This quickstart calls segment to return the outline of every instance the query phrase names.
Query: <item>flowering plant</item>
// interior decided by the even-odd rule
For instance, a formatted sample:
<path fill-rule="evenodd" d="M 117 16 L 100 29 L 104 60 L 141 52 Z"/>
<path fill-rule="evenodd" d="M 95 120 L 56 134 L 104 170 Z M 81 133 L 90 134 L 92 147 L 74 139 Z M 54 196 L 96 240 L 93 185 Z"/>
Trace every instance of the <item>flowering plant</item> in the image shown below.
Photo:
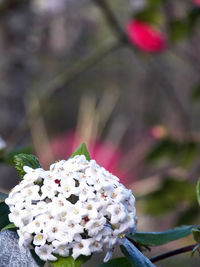
<path fill-rule="evenodd" d="M 159 31 L 151 25 L 145 22 L 137 20 L 131 20 L 127 25 L 127 33 L 130 39 L 130 41 L 140 49 L 145 52 L 152 52 L 150 53 L 162 52 L 167 49 L 167 40 L 165 36 L 162 32 Z"/>
<path fill-rule="evenodd" d="M 17 231 L 18 237 L 18 245 L 30 249 L 39 266 L 43 266 L 47 260 L 53 266 L 80 266 L 86 261 L 95 253 L 104 250 L 106 253 L 102 267 L 111 266 L 116 266 L 120 264 L 126 264 L 127 267 L 132 266 L 156 266 L 152 263 L 157 260 L 150 260 L 142 254 L 141 250 L 143 246 L 151 246 L 160 245 L 186 236 L 194 232 L 195 240 L 199 240 L 199 230 L 197 226 L 186 226 L 177 228 L 161 233 L 146 233 L 136 232 L 137 222 L 135 203 L 135 199 L 131 191 L 124 187 L 120 182 L 118 178 L 106 170 L 91 159 L 85 144 L 82 144 L 74 154 L 67 160 L 62 160 L 52 164 L 49 170 L 45 171 L 40 165 L 39 161 L 33 155 L 21 154 L 14 156 L 14 164 L 23 180 L 19 184 L 15 186 L 8 196 L 2 193 L 0 195 L 4 202 L 0 203 L 0 223 L 1 231 L 10 230 Z M 122 251 L 126 257 L 111 260 L 113 249 L 117 244 L 120 245 Z M 195 250 L 199 248 L 199 243 L 192 246 Z"/>

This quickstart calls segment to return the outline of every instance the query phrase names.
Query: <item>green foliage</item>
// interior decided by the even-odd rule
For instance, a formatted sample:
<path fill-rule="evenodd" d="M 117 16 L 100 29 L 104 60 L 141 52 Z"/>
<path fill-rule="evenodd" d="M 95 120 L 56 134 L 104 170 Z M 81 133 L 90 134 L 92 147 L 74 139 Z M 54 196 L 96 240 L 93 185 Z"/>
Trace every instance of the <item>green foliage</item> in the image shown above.
<path fill-rule="evenodd" d="M 173 179 L 172 177 L 167 177 L 169 178 L 164 178 L 161 188 L 148 195 L 145 199 L 144 208 L 146 213 L 153 215 L 162 215 L 174 210 L 183 200 L 185 203 L 192 204 L 196 202 L 195 187 L 195 185 L 194 185 L 188 181 L 184 180 Z"/>
<path fill-rule="evenodd" d="M 170 163 L 178 165 L 180 165 L 183 167 L 188 168 L 193 163 L 198 151 L 198 144 L 194 142 L 191 141 L 187 142 L 181 142 L 174 140 L 170 138 L 166 138 L 155 144 L 155 145 L 149 152 L 146 157 L 146 162 L 150 164 L 157 164 L 157 165 Z"/>
<path fill-rule="evenodd" d="M 3 202 L 1 202 L 0 205 L 0 230 L 1 230 L 10 223 L 8 218 L 8 214 L 10 213 L 8 206 Z"/>
<path fill-rule="evenodd" d="M 147 2 L 149 7 L 156 7 L 154 8 L 160 7 L 163 2 L 163 0 L 148 0 Z"/>
<path fill-rule="evenodd" d="M 23 169 L 24 166 L 26 166 L 30 167 L 34 169 L 39 168 L 41 168 L 41 166 L 38 159 L 33 155 L 25 154 L 21 153 L 14 156 L 13 161 L 14 166 L 22 179 L 25 174 L 25 173 Z"/>
<path fill-rule="evenodd" d="M 196 192 L 197 190 L 197 199 L 200 206 L 200 178 L 197 183 Z"/>
<path fill-rule="evenodd" d="M 134 239 L 137 242 L 143 245 L 148 246 L 157 246 L 165 244 L 169 242 L 183 238 L 191 234 L 193 230 L 196 231 L 197 227 L 198 226 L 183 226 L 179 227 L 162 232 L 138 232 L 134 234 L 131 234 L 130 237 Z"/>
<path fill-rule="evenodd" d="M 188 21 L 175 20 L 170 23 L 170 38 L 171 42 L 175 43 L 187 37 L 189 33 L 189 26 L 187 22 Z"/>
<path fill-rule="evenodd" d="M 184 19 L 171 21 L 170 25 L 170 39 L 172 43 L 175 43 L 181 40 L 189 37 L 193 34 L 199 18 L 200 18 L 200 9 L 195 8 L 191 10 L 190 10 Z"/>
<path fill-rule="evenodd" d="M 177 152 L 177 146 L 178 146 L 176 142 L 168 138 L 166 138 L 156 143 L 154 147 L 150 150 L 146 157 L 147 164 L 148 163 L 154 163 L 159 160 L 159 161 L 165 158 L 173 157 L 175 152 Z"/>
<path fill-rule="evenodd" d="M 9 195 L 2 192 L 0 192 L 0 201 L 4 201 L 8 196 Z"/>
<path fill-rule="evenodd" d="M 152 7 L 150 7 L 137 13 L 134 17 L 135 17 L 135 19 L 150 23 L 151 24 L 159 24 L 162 20 L 162 15 L 159 10 L 157 10 L 154 6 Z"/>
<path fill-rule="evenodd" d="M 91 159 L 91 158 L 86 145 L 85 143 L 82 143 L 80 147 L 74 152 L 70 158 L 72 158 L 76 156 L 77 155 L 85 155 L 86 158 L 89 162 Z"/>
<path fill-rule="evenodd" d="M 31 154 L 33 150 L 34 149 L 30 146 L 25 146 L 27 147 L 23 147 L 11 150 L 8 154 L 7 159 L 6 157 L 5 163 L 9 164 L 13 164 L 14 162 L 14 156 L 21 154 Z"/>
<path fill-rule="evenodd" d="M 133 267 L 155 267 L 155 265 L 146 257 L 127 239 L 125 238 L 123 243 L 120 247 L 123 253 L 127 258 L 129 260 Z"/>
<path fill-rule="evenodd" d="M 10 230 L 13 229 L 11 230 L 16 229 L 18 228 L 12 223 L 9 224 L 1 229 L 1 231 L 7 230 L 8 229 Z"/>
<path fill-rule="evenodd" d="M 65 258 L 67 257 L 62 257 L 57 255 L 55 256 L 59 259 L 57 261 L 53 262 L 51 262 L 51 265 L 54 267 L 79 267 L 83 265 L 81 264 L 83 264 L 91 257 L 89 256 L 90 257 L 82 256 L 78 257 L 77 261 L 76 259 L 75 261 L 72 256 Z"/>
<path fill-rule="evenodd" d="M 187 18 L 189 26 L 190 32 L 190 34 L 193 34 L 198 21 L 200 17 L 200 9 L 198 8 L 193 8 L 188 14 Z"/>
<path fill-rule="evenodd" d="M 199 101 L 200 99 L 200 83 L 196 84 L 194 88 L 192 90 L 190 96 L 191 100 L 195 101 Z"/>
<path fill-rule="evenodd" d="M 193 203 L 192 203 L 179 214 L 181 215 L 179 215 L 175 225 L 177 226 L 181 225 L 185 225 L 193 223 L 195 221 L 199 214 L 199 205 L 195 202 Z"/>
<path fill-rule="evenodd" d="M 99 267 L 132 267 L 132 264 L 126 259 L 128 258 L 122 257 L 120 258 L 116 258 L 109 261 L 100 265 Z"/>
<path fill-rule="evenodd" d="M 4 163 L 6 159 L 7 155 L 7 154 L 5 149 L 1 149 L 3 150 L 0 150 L 0 162 Z"/>

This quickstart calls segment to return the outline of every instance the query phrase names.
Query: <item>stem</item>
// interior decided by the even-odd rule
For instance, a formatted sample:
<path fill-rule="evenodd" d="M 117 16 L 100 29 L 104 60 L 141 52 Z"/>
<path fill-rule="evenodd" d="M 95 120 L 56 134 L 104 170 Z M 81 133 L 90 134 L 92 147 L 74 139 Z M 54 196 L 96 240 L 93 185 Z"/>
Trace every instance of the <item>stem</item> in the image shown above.
<path fill-rule="evenodd" d="M 121 27 L 117 19 L 108 3 L 104 0 L 94 0 L 94 1 L 99 8 L 100 8 L 106 19 L 108 23 L 112 29 L 118 36 L 119 39 L 122 43 L 127 44 L 129 43 L 129 39 L 126 34 Z"/>
<path fill-rule="evenodd" d="M 55 92 L 64 86 L 67 86 L 82 74 L 90 69 L 109 55 L 114 52 L 121 47 L 121 43 L 117 40 L 110 42 L 106 43 L 103 47 L 100 48 L 91 55 L 77 63 L 69 69 L 68 68 L 54 78 L 49 83 L 46 87 L 42 95 L 40 94 L 39 100 L 40 106 L 46 107 L 52 96 Z M 9 147 L 11 147 L 15 145 L 21 137 L 23 135 L 27 132 L 28 128 L 27 122 L 27 118 L 31 116 L 35 121 L 39 116 L 39 110 L 32 107 L 28 112 L 27 117 L 26 116 L 15 130 L 14 134 L 11 134 L 8 139 Z"/>
<path fill-rule="evenodd" d="M 195 242 L 195 244 L 187 246 L 174 250 L 170 251 L 166 253 L 161 254 L 150 259 L 153 263 L 164 259 L 170 257 L 180 254 L 187 252 L 192 251 L 197 244 Z"/>

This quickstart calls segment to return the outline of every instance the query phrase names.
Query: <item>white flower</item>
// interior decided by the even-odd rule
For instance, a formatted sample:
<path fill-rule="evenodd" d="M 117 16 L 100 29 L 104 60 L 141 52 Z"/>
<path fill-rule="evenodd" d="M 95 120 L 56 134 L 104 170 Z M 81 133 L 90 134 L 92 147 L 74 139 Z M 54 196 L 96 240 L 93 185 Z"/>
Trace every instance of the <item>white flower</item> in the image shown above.
<path fill-rule="evenodd" d="M 30 233 L 29 233 L 25 231 L 21 230 L 17 230 L 17 232 L 19 236 L 19 246 L 30 246 L 31 241 L 32 243 L 33 237 Z"/>
<path fill-rule="evenodd" d="M 112 256 L 112 252 L 115 245 L 120 243 L 123 236 L 128 233 L 136 231 L 137 221 L 135 205 L 135 199 L 131 191 L 127 189 L 120 183 L 118 178 L 100 166 L 93 160 L 89 161 L 82 155 L 78 155 L 73 158 L 66 161 L 62 160 L 51 165 L 49 170 L 46 171 L 41 168 L 35 169 L 25 166 L 24 170 L 26 173 L 23 180 L 11 191 L 8 197 L 5 201 L 10 209 L 9 220 L 19 228 L 18 232 L 20 245 L 29 246 L 33 244 L 36 254 L 43 260 L 56 261 L 54 253 L 64 257 L 71 255 L 75 259 L 81 255 L 89 256 L 94 252 L 102 251 L 104 247 L 108 251 L 104 260 L 109 260 Z"/>
<path fill-rule="evenodd" d="M 106 223 L 106 218 L 104 217 L 102 217 L 96 220 L 92 220 L 92 219 L 86 223 L 88 224 L 85 225 L 85 227 L 88 231 L 88 234 L 91 236 L 95 236 L 104 228 Z"/>
<path fill-rule="evenodd" d="M 24 227 L 25 230 L 29 233 L 35 233 L 37 234 L 41 232 L 42 229 L 43 231 L 44 225 L 44 221 L 41 219 L 43 219 L 42 215 L 37 217 L 36 218 L 29 223 L 29 224 Z"/>
<path fill-rule="evenodd" d="M 124 206 L 122 203 L 116 203 L 118 204 L 109 205 L 107 209 L 107 210 L 110 214 L 111 218 L 110 222 L 112 223 L 110 224 L 116 224 L 120 222 L 123 222 L 124 220 L 128 215 Z"/>
<path fill-rule="evenodd" d="M 45 181 L 44 179 L 44 183 L 41 187 L 41 193 L 42 191 L 41 199 L 45 199 L 47 196 L 49 199 L 53 199 L 58 191 L 58 184 L 54 183 L 56 182 L 50 181 L 46 179 Z"/>
<path fill-rule="evenodd" d="M 112 257 L 112 250 L 108 250 L 106 254 L 106 256 L 105 256 L 103 261 L 105 262 L 109 261 Z"/>
<path fill-rule="evenodd" d="M 44 261 L 50 260 L 51 261 L 56 261 L 57 259 L 56 257 L 52 255 L 53 250 L 53 246 L 52 245 L 48 245 L 46 244 L 42 246 L 36 246 L 35 249 L 36 254 Z"/>
<path fill-rule="evenodd" d="M 65 244 L 63 245 L 59 245 L 53 252 L 53 253 L 61 255 L 63 257 L 68 257 L 69 255 L 69 249 L 67 245 Z"/>
<path fill-rule="evenodd" d="M 35 235 L 33 240 L 33 244 L 37 246 L 41 246 L 45 245 L 47 237 L 48 236 L 44 233 L 39 233 Z"/>
<path fill-rule="evenodd" d="M 65 226 L 67 226 L 67 232 L 66 230 L 67 238 L 68 242 L 72 242 L 74 238 L 76 235 L 84 232 L 84 227 L 79 224 L 78 225 L 76 221 L 69 218 L 66 222 L 65 220 Z"/>
<path fill-rule="evenodd" d="M 61 180 L 60 185 L 60 187 L 58 189 L 59 192 L 63 192 L 62 193 L 66 199 L 70 197 L 72 195 L 78 195 L 79 193 L 79 188 L 75 186 L 76 183 L 74 179 L 72 178 L 74 177 L 68 177 L 65 179 Z"/>
<path fill-rule="evenodd" d="M 95 188 L 91 186 L 87 186 L 89 185 L 84 181 L 86 180 L 82 180 L 81 182 L 80 180 L 79 186 L 80 190 L 79 199 L 80 201 L 84 202 L 88 199 L 94 199 L 95 197 L 95 192 L 94 194 Z"/>
<path fill-rule="evenodd" d="M 39 200 L 41 199 L 41 198 L 39 194 L 40 187 L 38 186 L 40 185 L 31 185 L 33 186 L 25 187 L 25 188 L 21 190 L 21 196 L 24 197 L 25 200 L 33 200 L 31 201 L 36 200 L 34 201 Z"/>
<path fill-rule="evenodd" d="M 64 233 L 65 228 L 65 224 L 54 219 L 51 219 L 48 223 L 47 221 L 45 228 L 43 230 L 47 235 L 47 241 L 50 242 L 51 242 L 56 239 L 62 241 L 62 240 L 67 238 L 67 234 Z"/>
<path fill-rule="evenodd" d="M 41 214 L 42 215 L 43 215 L 48 211 L 49 207 L 49 205 L 44 201 L 38 201 L 40 202 L 36 202 L 35 205 L 31 205 L 32 211 L 33 216 L 37 216 Z"/>
<path fill-rule="evenodd" d="M 80 242 L 75 242 L 73 246 L 73 251 L 72 256 L 75 260 L 76 259 L 81 255 L 85 255 L 86 256 L 91 255 L 92 252 L 90 247 L 92 242 L 95 241 L 91 238 L 87 238 L 89 239 L 82 239 L 82 241 Z"/>
<path fill-rule="evenodd" d="M 69 211 L 70 217 L 71 219 L 77 221 L 75 222 L 80 223 L 83 217 L 87 216 L 88 212 L 86 208 L 84 208 L 83 203 L 81 201 L 77 201 L 75 204 L 70 207 Z"/>

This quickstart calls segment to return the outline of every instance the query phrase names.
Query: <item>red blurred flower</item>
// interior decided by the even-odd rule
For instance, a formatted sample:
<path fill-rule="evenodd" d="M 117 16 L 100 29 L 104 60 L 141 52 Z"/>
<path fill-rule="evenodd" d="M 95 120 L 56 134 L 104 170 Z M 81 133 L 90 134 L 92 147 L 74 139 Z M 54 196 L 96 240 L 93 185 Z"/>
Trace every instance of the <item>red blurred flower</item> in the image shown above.
<path fill-rule="evenodd" d="M 193 0 L 193 3 L 198 6 L 200 6 L 200 0 Z"/>
<path fill-rule="evenodd" d="M 123 170 L 122 166 L 119 166 L 122 158 L 124 156 L 120 149 L 110 142 L 97 141 L 97 142 L 89 144 L 89 151 L 92 158 L 96 160 L 97 163 L 105 168 L 115 175 L 119 177 L 124 184 L 129 184 L 133 181 L 133 177 L 130 173 L 125 170 Z M 50 146 L 51 151 L 53 155 L 56 159 L 68 159 L 75 150 L 80 146 L 83 141 L 74 131 L 68 131 L 63 135 L 51 141 Z M 41 163 L 45 166 L 47 165 L 48 161 L 47 155 L 41 154 L 39 157 Z"/>
<path fill-rule="evenodd" d="M 127 33 L 130 39 L 130 41 L 140 49 L 145 52 L 152 52 L 152 53 L 165 51 L 167 47 L 167 40 L 164 34 L 152 26 L 145 22 L 136 20 L 133 20 L 128 23 L 127 28 Z"/>

